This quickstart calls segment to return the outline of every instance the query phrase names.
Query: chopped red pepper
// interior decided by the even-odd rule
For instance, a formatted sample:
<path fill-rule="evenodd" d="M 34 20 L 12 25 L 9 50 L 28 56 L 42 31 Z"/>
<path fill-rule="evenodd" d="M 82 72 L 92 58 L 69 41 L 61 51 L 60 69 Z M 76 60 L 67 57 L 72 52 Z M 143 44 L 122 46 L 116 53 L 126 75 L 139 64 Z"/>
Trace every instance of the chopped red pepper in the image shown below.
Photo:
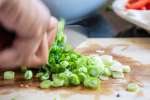
<path fill-rule="evenodd" d="M 131 9 L 142 10 L 150 10 L 150 0 L 129 0 L 127 6 L 126 4 L 127 9 Z"/>

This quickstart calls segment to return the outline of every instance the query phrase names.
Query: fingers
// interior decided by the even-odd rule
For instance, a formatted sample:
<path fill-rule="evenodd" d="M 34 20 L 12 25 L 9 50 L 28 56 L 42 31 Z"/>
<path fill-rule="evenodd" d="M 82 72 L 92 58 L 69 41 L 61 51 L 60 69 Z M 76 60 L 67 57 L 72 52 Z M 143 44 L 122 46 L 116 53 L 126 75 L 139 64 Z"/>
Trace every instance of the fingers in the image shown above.
<path fill-rule="evenodd" d="M 55 39 L 55 37 L 57 29 L 57 20 L 54 18 L 52 18 L 49 25 L 48 30 L 50 34 L 49 35 L 45 33 L 43 37 L 35 38 L 16 38 L 15 42 L 14 42 L 12 47 L 11 48 L 11 49 L 4 50 L 3 52 L 0 52 L 0 66 L 4 66 L 8 68 L 15 68 L 17 66 L 22 65 L 26 65 L 30 67 L 33 67 L 38 65 L 45 64 L 47 63 L 48 55 L 48 46 L 52 46 L 51 45 Z"/>
<path fill-rule="evenodd" d="M 17 39 L 14 43 L 13 47 L 10 49 L 5 50 L 2 52 L 0 52 L 0 66 L 4 66 L 8 68 L 14 69 L 12 68 L 17 68 L 17 66 L 21 65 L 25 65 L 29 67 L 33 67 L 31 68 L 38 66 L 36 65 L 46 64 L 48 60 L 48 37 L 46 33 L 41 41 L 37 41 L 31 40 Z M 53 40 L 54 40 L 55 34 L 54 35 L 52 34 L 49 39 L 51 39 L 51 43 L 50 41 L 51 44 Z M 1 67 L 0 69 L 6 69 L 3 67 L 3 68 Z"/>
<path fill-rule="evenodd" d="M 15 49 L 11 48 L 12 49 L 8 49 L 2 52 L 0 52 L 0 69 L 4 69 L 9 68 L 13 69 L 16 68 L 20 61 L 19 60 L 18 55 Z"/>
<path fill-rule="evenodd" d="M 0 8 L 0 20 L 1 24 L 11 31 L 15 31 L 19 37 L 24 37 L 28 38 L 33 37 L 43 36 L 44 32 L 46 32 L 47 28 L 47 27 L 49 23 L 50 14 L 48 10 L 41 1 L 42 0 L 5 0 L 6 2 L 1 5 Z"/>
<path fill-rule="evenodd" d="M 48 28 L 48 45 L 50 48 L 53 42 L 54 42 L 57 30 L 57 28 L 58 22 L 56 18 L 52 17 L 51 18 Z"/>
<path fill-rule="evenodd" d="M 57 21 L 55 18 L 51 17 L 50 16 L 50 15 L 47 8 L 39 1 L 41 0 L 10 0 L 12 1 L 5 2 L 3 6 L 0 6 L 0 21 L 2 25 L 8 29 L 16 32 L 16 35 L 17 37 L 14 42 L 11 48 L 8 49 L 1 52 L 0 53 L 0 65 L 10 67 L 10 68 L 14 66 L 23 65 L 33 66 L 42 64 L 46 63 L 46 62 L 48 58 L 48 47 L 52 45 L 52 44 L 55 39 L 55 37 L 57 29 Z M 48 36 L 43 33 L 47 32 L 50 33 Z M 49 20 L 50 18 L 50 22 Z"/>
<path fill-rule="evenodd" d="M 29 40 L 27 39 L 17 38 L 14 43 L 12 47 L 8 49 L 4 50 L 0 52 L 0 65 L 3 66 L 4 66 L 8 68 L 13 68 L 11 67 L 18 66 L 27 65 L 33 55 L 35 54 L 39 47 L 41 42 L 41 39 L 29 39 Z"/>
<path fill-rule="evenodd" d="M 48 56 L 48 46 L 47 33 L 46 33 L 43 38 L 43 40 L 42 40 L 39 48 L 35 54 L 37 57 L 38 58 L 42 59 L 41 60 L 41 63 L 44 64 L 48 63 L 47 62 Z M 40 64 L 40 63 L 39 62 L 39 64 Z"/>
<path fill-rule="evenodd" d="M 34 67 L 38 66 L 36 65 L 46 64 L 48 60 L 48 50 L 49 48 L 52 44 L 54 42 L 57 30 L 57 23 L 58 23 L 56 18 L 52 17 L 50 18 L 50 22 L 48 26 L 48 33 L 49 34 L 45 33 L 43 38 L 41 42 L 39 47 L 36 52 L 31 58 L 27 65 L 33 68 Z"/>
<path fill-rule="evenodd" d="M 49 48 L 52 44 L 54 42 L 57 30 L 57 23 L 58 23 L 56 18 L 52 17 L 50 18 L 50 22 L 48 26 L 48 33 L 49 34 L 45 33 L 43 38 L 41 42 L 39 47 L 34 55 L 33 55 L 28 63 L 28 66 L 33 67 L 31 68 L 38 66 L 36 65 L 46 64 L 48 60 L 48 50 Z"/>
<path fill-rule="evenodd" d="M 18 67 L 16 66 L 26 65 L 24 66 L 32 67 L 43 64 L 46 64 L 48 60 L 47 61 L 48 57 L 48 45 L 47 34 L 45 33 L 43 37 L 41 38 L 43 39 L 34 39 L 36 40 L 32 39 L 30 40 L 24 39 L 20 39 L 20 38 L 15 41 L 12 47 L 1 52 L 0 53 L 0 66 L 5 66 L 6 67 L 11 69 L 16 68 Z M 3 67 L 3 68 L 1 67 L 0 69 L 6 69 Z"/>
<path fill-rule="evenodd" d="M 42 41 L 41 42 L 39 47 L 37 51 L 31 58 L 27 65 L 33 68 L 34 67 L 36 67 L 38 65 L 46 64 L 48 60 L 48 45 L 47 34 L 45 34 Z"/>

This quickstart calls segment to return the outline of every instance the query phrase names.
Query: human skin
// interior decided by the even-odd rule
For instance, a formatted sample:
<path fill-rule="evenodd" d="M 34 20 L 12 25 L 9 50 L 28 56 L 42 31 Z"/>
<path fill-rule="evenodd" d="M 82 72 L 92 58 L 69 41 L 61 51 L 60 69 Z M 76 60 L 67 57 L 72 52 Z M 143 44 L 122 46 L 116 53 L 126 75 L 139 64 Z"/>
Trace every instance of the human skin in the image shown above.
<path fill-rule="evenodd" d="M 16 37 L 15 38 L 11 46 L 0 51 L 0 68 L 4 69 L 6 68 L 13 69 L 17 67 L 18 66 L 22 66 L 35 67 L 35 66 L 47 63 L 48 55 L 48 49 L 51 45 L 55 38 L 55 34 L 57 30 L 57 20 L 53 17 L 50 14 L 48 10 L 43 3 L 39 0 L 0 0 L 0 24 L 4 27 L 9 31 L 15 32 Z M 8 33 L 4 33 L 8 35 L 10 34 Z M 1 38 L 1 33 L 0 36 Z M 5 37 L 4 40 L 5 42 Z"/>

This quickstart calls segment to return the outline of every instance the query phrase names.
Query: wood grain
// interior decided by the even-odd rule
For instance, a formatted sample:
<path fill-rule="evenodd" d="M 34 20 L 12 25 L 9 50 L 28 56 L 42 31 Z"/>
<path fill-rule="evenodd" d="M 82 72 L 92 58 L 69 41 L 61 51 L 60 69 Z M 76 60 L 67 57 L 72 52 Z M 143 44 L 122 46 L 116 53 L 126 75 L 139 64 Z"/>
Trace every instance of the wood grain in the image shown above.
<path fill-rule="evenodd" d="M 117 60 L 124 64 L 130 65 L 132 69 L 131 73 L 125 75 L 126 79 L 111 79 L 108 81 L 102 81 L 101 88 L 97 90 L 88 90 L 81 87 L 59 88 L 53 88 L 46 90 L 41 90 L 37 88 L 39 84 L 38 81 L 29 81 L 31 82 L 19 81 L 7 82 L 0 79 L 0 90 L 1 88 L 0 95 L 0 100 L 11 100 L 12 96 L 18 98 L 15 100 L 53 100 L 53 97 L 59 98 L 61 95 L 61 100 L 150 100 L 150 94 L 149 96 L 150 90 L 150 38 L 119 38 L 115 39 L 111 38 L 103 38 L 99 39 L 89 39 L 77 47 L 79 48 L 75 49 L 85 55 L 97 54 L 101 55 L 103 54 L 107 54 L 111 55 Z M 128 92 L 127 93 L 126 88 L 129 82 L 134 82 L 138 84 L 141 88 L 140 92 L 134 93 Z M 19 87 L 20 85 L 21 84 L 26 85 L 27 83 L 29 88 L 23 88 Z"/>

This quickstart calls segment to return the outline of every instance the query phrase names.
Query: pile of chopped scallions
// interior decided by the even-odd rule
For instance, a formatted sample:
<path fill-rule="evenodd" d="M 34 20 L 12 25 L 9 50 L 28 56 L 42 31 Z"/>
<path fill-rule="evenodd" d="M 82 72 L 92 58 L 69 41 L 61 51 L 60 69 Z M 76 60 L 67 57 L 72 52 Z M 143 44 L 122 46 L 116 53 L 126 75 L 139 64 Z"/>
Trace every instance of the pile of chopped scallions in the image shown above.
<path fill-rule="evenodd" d="M 72 47 L 66 43 L 66 37 L 64 33 L 64 29 L 65 23 L 62 19 L 58 25 L 58 30 L 57 35 L 52 47 L 49 50 L 49 54 L 48 63 L 44 65 L 40 68 L 38 72 L 35 73 L 31 70 L 25 68 L 21 68 L 23 69 L 24 77 L 26 80 L 30 80 L 34 77 L 38 78 L 41 81 L 40 86 L 42 88 L 59 87 L 76 86 L 80 85 L 91 89 L 97 89 L 100 85 L 102 80 L 107 80 L 110 78 L 124 78 L 124 73 L 127 73 L 131 71 L 130 67 L 127 65 L 123 65 L 119 62 L 113 59 L 113 57 L 109 55 L 104 55 L 98 56 L 100 55 L 86 56 L 82 55 L 75 51 L 74 51 Z M 15 77 L 15 73 L 12 71 L 8 71 L 4 72 L 4 79 L 9 80 L 13 80 Z"/>

